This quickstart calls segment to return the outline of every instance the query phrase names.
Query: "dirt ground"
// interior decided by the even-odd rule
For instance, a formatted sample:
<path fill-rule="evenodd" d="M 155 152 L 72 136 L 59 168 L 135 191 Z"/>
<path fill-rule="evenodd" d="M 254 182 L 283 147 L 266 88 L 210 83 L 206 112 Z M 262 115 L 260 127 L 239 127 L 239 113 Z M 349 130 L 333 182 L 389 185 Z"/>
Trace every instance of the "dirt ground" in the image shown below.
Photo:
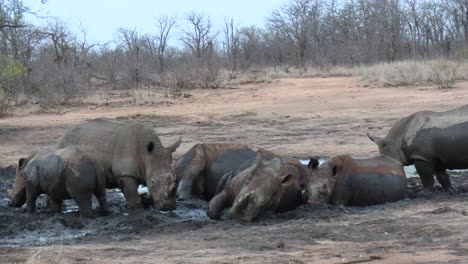
<path fill-rule="evenodd" d="M 74 124 L 97 117 L 136 119 L 153 126 L 167 145 L 181 135 L 183 143 L 174 156 L 178 157 L 197 142 L 236 142 L 260 146 L 278 153 L 300 157 L 317 156 L 326 157 L 345 153 L 361 156 L 378 153 L 376 147 L 366 137 L 367 132 L 383 136 L 397 119 L 417 111 L 426 109 L 440 111 L 458 107 L 468 102 L 468 82 L 458 82 L 455 89 L 445 90 L 428 87 L 374 88 L 356 78 L 306 78 L 275 80 L 271 83 L 246 85 L 229 89 L 193 90 L 176 99 L 151 105 L 131 106 L 126 103 L 124 94 L 113 91 L 110 105 L 104 107 L 90 106 L 62 108 L 58 113 L 31 114 L 26 109 L 16 109 L 13 115 L 0 120 L 0 263 L 312 263 L 438 263 L 443 262 L 468 263 L 468 192 L 468 175 L 453 172 L 452 178 L 460 192 L 452 196 L 439 192 L 430 198 L 422 198 L 419 178 L 410 178 L 408 198 L 400 202 L 363 208 L 328 207 L 319 209 L 303 206 L 294 211 L 277 215 L 267 212 L 252 223 L 208 220 L 204 211 L 206 203 L 195 201 L 180 204 L 176 211 L 168 213 L 151 210 L 127 211 L 122 195 L 116 190 L 108 190 L 112 212 L 110 216 L 93 219 L 80 219 L 72 202 L 68 202 L 67 213 L 56 215 L 49 214 L 41 205 L 35 215 L 24 213 L 24 208 L 14 209 L 7 207 L 7 191 L 14 179 L 14 165 L 19 158 L 31 152 L 53 144 L 67 128 Z"/>

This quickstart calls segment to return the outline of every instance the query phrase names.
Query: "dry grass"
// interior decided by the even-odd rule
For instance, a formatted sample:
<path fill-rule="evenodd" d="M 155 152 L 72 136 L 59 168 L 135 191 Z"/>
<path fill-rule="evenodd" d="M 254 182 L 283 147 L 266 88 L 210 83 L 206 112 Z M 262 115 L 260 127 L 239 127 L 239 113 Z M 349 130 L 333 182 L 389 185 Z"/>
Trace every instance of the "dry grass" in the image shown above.
<path fill-rule="evenodd" d="M 468 78 L 468 66 L 459 61 L 443 60 L 430 60 L 426 61 L 402 61 L 390 63 L 380 63 L 371 65 L 350 67 L 344 66 L 334 66 L 328 65 L 321 67 L 308 66 L 307 70 L 292 67 L 288 67 L 286 72 L 284 67 L 269 68 L 236 74 L 235 78 L 230 78 L 221 82 L 225 85 L 239 85 L 251 83 L 269 83 L 272 79 L 281 78 L 339 77 L 362 76 L 364 79 L 381 87 L 415 86 L 418 85 L 434 85 L 439 88 L 445 88 L 452 87 L 455 81 Z M 227 73 L 222 74 L 225 77 Z"/>
<path fill-rule="evenodd" d="M 464 79 L 467 78 L 467 65 L 457 61 L 441 60 L 432 60 L 430 61 L 405 61 L 390 63 L 383 63 L 362 67 L 360 70 L 362 75 L 365 79 L 382 87 L 408 86 L 423 85 L 434 85 L 440 88 L 445 87 L 451 87 L 456 80 Z"/>
<path fill-rule="evenodd" d="M 175 96 L 174 90 L 169 88 L 141 88 L 139 89 L 133 89 L 129 91 L 129 95 L 133 104 L 141 105 L 150 104 L 157 104 L 162 102 L 173 101 Z"/>
<path fill-rule="evenodd" d="M 62 246 L 58 247 L 54 247 L 47 249 L 40 249 L 35 252 L 27 261 L 26 263 L 29 264 L 61 264 L 72 263 L 72 261 L 71 261 L 65 257 L 62 253 Z"/>
<path fill-rule="evenodd" d="M 81 98 L 81 103 L 89 105 L 105 106 L 109 105 L 110 102 L 108 101 L 110 100 L 109 96 L 103 93 L 99 93 L 95 92 L 97 93 L 90 93 L 85 96 L 86 97 Z"/>

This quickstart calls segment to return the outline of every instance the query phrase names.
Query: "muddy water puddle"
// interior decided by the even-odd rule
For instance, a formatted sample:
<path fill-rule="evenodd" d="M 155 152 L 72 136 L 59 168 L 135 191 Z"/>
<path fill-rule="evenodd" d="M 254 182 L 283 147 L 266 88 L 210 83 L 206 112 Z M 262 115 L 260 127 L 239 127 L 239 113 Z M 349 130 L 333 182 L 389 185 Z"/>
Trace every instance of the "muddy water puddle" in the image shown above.
<path fill-rule="evenodd" d="M 209 219 L 206 214 L 207 202 L 198 200 L 179 202 L 176 210 L 169 212 L 163 212 L 153 208 L 146 210 L 142 209 L 132 210 L 127 210 L 125 199 L 119 189 L 106 190 L 111 213 L 105 217 L 97 215 L 90 219 L 80 217 L 78 208 L 73 200 L 65 200 L 62 214 L 51 214 L 46 207 L 46 196 L 41 194 L 36 203 L 37 210 L 35 214 L 26 213 L 25 205 L 21 208 L 12 208 L 8 207 L 7 189 L 11 187 L 14 180 L 14 169 L 0 174 L 0 247 L 10 247 L 39 246 L 53 244 L 73 244 L 90 239 L 107 238 L 111 240 L 124 240 L 133 235 L 155 232 L 162 230 L 168 225 L 181 224 L 185 222 L 205 222 Z M 93 196 L 93 207 L 97 208 L 98 204 Z M 140 188 L 143 194 L 147 188 Z"/>

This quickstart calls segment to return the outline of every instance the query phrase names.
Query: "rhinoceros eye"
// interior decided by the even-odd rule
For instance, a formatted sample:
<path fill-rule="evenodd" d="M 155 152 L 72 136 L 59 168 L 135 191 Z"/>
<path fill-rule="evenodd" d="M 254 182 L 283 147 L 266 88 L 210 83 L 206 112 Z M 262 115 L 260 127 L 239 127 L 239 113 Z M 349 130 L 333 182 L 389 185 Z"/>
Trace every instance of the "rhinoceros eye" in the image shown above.
<path fill-rule="evenodd" d="M 337 166 L 333 166 L 332 171 L 332 175 L 335 176 L 338 170 Z"/>
<path fill-rule="evenodd" d="M 154 148 L 154 144 L 151 140 L 147 145 L 147 149 L 148 153 L 150 153 L 151 154 Z"/>

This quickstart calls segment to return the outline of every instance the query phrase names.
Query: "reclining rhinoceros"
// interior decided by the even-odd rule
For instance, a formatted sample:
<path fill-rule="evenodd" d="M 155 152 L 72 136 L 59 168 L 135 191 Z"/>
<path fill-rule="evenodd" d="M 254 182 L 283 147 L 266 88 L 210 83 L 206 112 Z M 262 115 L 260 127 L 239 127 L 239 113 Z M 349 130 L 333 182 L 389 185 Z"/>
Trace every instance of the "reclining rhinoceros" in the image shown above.
<path fill-rule="evenodd" d="M 179 182 L 177 193 L 178 198 L 182 200 L 189 199 L 193 193 L 200 198 L 209 201 L 215 196 L 220 185 L 225 184 L 220 182 L 225 175 L 239 169 L 239 167 L 247 167 L 255 163 L 256 151 L 259 149 L 242 144 L 218 143 L 201 143 L 195 145 L 175 162 L 174 170 Z M 306 166 L 303 166 L 298 160 L 288 157 L 281 157 L 288 160 L 288 167 L 291 171 L 299 180 L 299 186 L 293 190 L 288 188 L 288 196 L 284 197 L 283 201 L 289 200 L 299 202 L 300 198 L 300 189 L 306 186 L 309 172 Z M 266 150 L 262 150 L 262 155 L 263 159 L 269 159 L 280 156 Z"/>
<path fill-rule="evenodd" d="M 324 206 L 327 202 L 335 205 L 356 206 L 360 206 L 373 205 L 401 200 L 405 197 L 407 189 L 407 180 L 401 163 L 394 159 L 386 156 L 381 155 L 368 158 L 353 158 L 347 155 L 340 155 L 331 158 L 320 165 L 316 159 L 311 159 L 311 176 L 303 200 L 307 200 L 309 204 Z"/>
<path fill-rule="evenodd" d="M 180 144 L 180 139 L 169 147 L 164 147 L 154 129 L 141 123 L 132 121 L 113 121 L 102 119 L 98 119 L 82 123 L 70 128 L 59 141 L 57 148 L 63 148 L 69 146 L 85 147 L 92 150 L 98 163 L 105 170 L 108 189 L 120 187 L 130 208 L 137 208 L 142 206 L 142 202 L 138 192 L 138 186 L 142 184 L 147 186 L 156 206 L 162 210 L 170 210 L 175 209 L 176 205 L 175 197 L 176 193 L 176 178 L 172 171 L 172 154 Z"/>
<path fill-rule="evenodd" d="M 455 191 L 446 170 L 449 169 L 468 169 L 468 104 L 459 108 L 452 110 L 443 112 L 421 111 L 401 119 L 394 124 L 385 138 L 367 135 L 379 148 L 381 154 L 389 156 L 398 160 L 404 165 L 410 165 L 414 164 L 419 175 L 424 188 L 424 193 L 431 193 L 434 183 L 434 173 L 445 191 L 452 193 Z"/>
<path fill-rule="evenodd" d="M 302 204 L 301 191 L 301 183 L 307 179 L 307 173 L 302 173 L 302 164 L 292 158 L 272 157 L 265 158 L 261 150 L 256 152 L 256 157 L 253 161 L 242 166 L 238 169 L 226 174 L 220 182 L 218 188 L 216 196 L 209 203 L 207 215 L 212 219 L 221 219 L 223 209 L 230 207 L 228 216 L 239 218 L 245 221 L 250 221 L 264 210 L 283 211 L 291 210 Z"/>

